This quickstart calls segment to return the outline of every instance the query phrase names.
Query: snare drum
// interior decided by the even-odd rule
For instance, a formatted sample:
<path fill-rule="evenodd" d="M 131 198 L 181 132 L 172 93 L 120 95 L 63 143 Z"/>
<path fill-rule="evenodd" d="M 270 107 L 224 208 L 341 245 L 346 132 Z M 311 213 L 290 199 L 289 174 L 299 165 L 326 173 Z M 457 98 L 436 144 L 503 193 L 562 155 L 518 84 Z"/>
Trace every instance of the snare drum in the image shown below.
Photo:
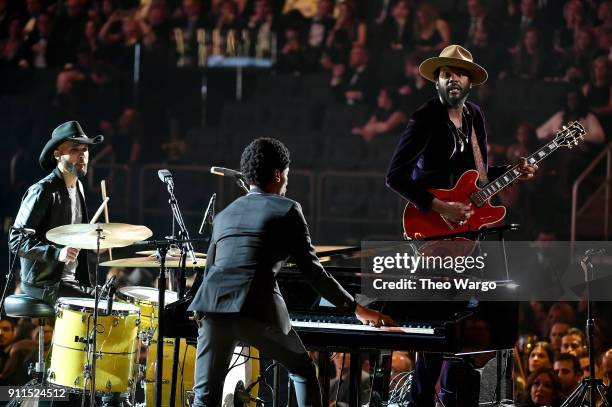
<path fill-rule="evenodd" d="M 135 361 L 137 356 L 137 335 L 140 318 L 139 309 L 131 304 L 114 303 L 111 315 L 106 315 L 106 303 L 100 303 L 98 309 L 98 318 L 96 352 L 96 393 L 118 393 L 127 395 L 133 386 Z M 94 299 L 64 297 L 59 299 L 56 309 L 57 317 L 54 332 L 49 373 L 49 382 L 81 392 L 84 385 L 84 367 L 89 364 L 86 341 L 89 331 L 93 329 Z"/>

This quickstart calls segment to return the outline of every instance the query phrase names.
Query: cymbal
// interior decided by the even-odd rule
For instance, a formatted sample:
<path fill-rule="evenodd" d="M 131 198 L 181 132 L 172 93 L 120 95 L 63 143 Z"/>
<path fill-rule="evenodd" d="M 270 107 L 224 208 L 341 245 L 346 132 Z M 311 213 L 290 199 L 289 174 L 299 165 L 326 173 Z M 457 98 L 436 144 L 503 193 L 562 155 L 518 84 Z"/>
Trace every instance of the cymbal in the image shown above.
<path fill-rule="evenodd" d="M 144 251 L 139 251 L 135 253 L 135 254 L 147 256 L 153 256 L 157 254 L 157 250 L 148 250 Z M 171 248 L 168 252 L 168 256 L 175 257 L 180 257 L 180 250 L 175 248 Z M 197 259 L 198 258 L 206 258 L 207 254 L 205 253 L 198 252 L 194 252 Z M 190 258 L 189 253 L 187 253 L 188 260 Z"/>
<path fill-rule="evenodd" d="M 160 268 L 160 261 L 156 258 L 151 256 L 149 257 L 141 257 L 117 259 L 100 263 L 100 266 L 111 267 L 138 268 Z M 173 257 L 166 257 L 165 267 L 169 268 L 180 268 L 180 259 Z M 205 267 L 206 263 L 206 259 L 198 258 L 196 264 L 193 264 L 191 260 L 187 258 L 186 264 L 186 268 Z"/>
<path fill-rule="evenodd" d="M 99 223 L 97 224 L 75 224 L 59 226 L 48 231 L 45 235 L 49 241 L 62 245 L 81 249 L 96 250 L 98 234 L 96 229 L 102 229 L 99 248 L 103 249 L 128 246 L 137 241 L 144 240 L 152 236 L 152 232 L 147 226 L 118 223 Z"/>

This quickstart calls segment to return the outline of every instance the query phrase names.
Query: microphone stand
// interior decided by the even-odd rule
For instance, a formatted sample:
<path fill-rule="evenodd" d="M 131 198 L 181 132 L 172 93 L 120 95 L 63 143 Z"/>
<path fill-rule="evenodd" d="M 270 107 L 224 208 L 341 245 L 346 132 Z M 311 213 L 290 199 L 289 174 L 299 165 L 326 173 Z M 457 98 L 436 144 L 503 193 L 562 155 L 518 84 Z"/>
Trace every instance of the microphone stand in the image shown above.
<path fill-rule="evenodd" d="M 169 406 L 174 406 L 176 397 L 176 384 L 178 372 L 178 364 L 180 356 L 180 344 L 181 340 L 178 336 L 174 338 L 173 359 L 170 384 Z M 187 254 L 185 249 L 185 245 L 180 245 L 181 251 L 179 274 L 177 295 L 179 302 L 185 295 L 185 287 L 186 283 L 185 278 L 185 271 L 187 258 Z M 180 406 L 184 405 L 183 401 L 184 395 L 182 388 L 181 389 L 181 401 Z M 183 377 L 184 372 L 181 372 L 181 377 Z M 162 312 L 160 307 L 160 313 Z"/>
<path fill-rule="evenodd" d="M 249 192 L 249 187 L 244 180 L 240 177 L 236 176 L 234 179 L 236 183 L 244 192 L 248 194 Z"/>
<path fill-rule="evenodd" d="M 159 290 L 158 303 L 159 308 L 158 329 L 158 349 L 156 365 L 155 402 L 155 407 L 161 407 L 162 401 L 163 365 L 164 347 L 163 335 L 165 327 L 164 315 L 165 303 L 165 294 L 166 286 L 165 277 L 166 273 L 165 260 L 168 250 L 170 244 L 158 246 L 158 254 L 160 257 L 160 269 L 158 286 Z M 175 221 L 178 226 L 181 239 L 177 240 L 181 248 L 181 265 L 179 273 L 179 280 L 178 301 L 184 296 L 186 254 L 188 253 L 193 263 L 197 262 L 189 233 L 183 218 L 176 198 L 174 194 L 174 185 L 172 178 L 168 178 L 163 181 L 167 185 L 167 189 L 170 196 L 169 202 L 173 215 L 173 222 Z M 180 347 L 180 338 L 175 338 L 174 345 L 172 375 L 170 382 L 170 394 L 169 405 L 173 407 L 176 396 L 176 390 L 175 385 L 178 368 L 178 359 Z"/>
<path fill-rule="evenodd" d="M 165 278 L 166 270 L 165 264 L 166 256 L 171 242 L 167 242 L 159 241 L 157 248 L 157 252 L 159 257 L 160 263 L 158 282 L 158 303 L 159 307 L 158 316 L 158 332 L 157 345 L 156 376 L 154 388 L 155 392 L 155 407 L 161 407 L 162 403 L 163 364 L 163 333 L 165 323 L 163 314 L 165 298 L 166 284 Z"/>
<path fill-rule="evenodd" d="M 577 387 L 562 405 L 562 407 L 580 407 L 585 405 L 585 401 L 588 393 L 588 407 L 597 407 L 596 399 L 598 393 L 602 400 L 601 406 L 609 407 L 611 405 L 607 396 L 607 388 L 601 379 L 597 379 L 595 375 L 595 357 L 593 351 L 595 323 L 591 313 L 591 301 L 590 290 L 594 272 L 594 267 L 591 261 L 591 255 L 588 250 L 584 257 L 580 262 L 584 271 L 586 286 L 587 312 L 587 319 L 586 324 L 589 365 L 590 378 L 584 378 L 579 387 Z"/>
<path fill-rule="evenodd" d="M 89 375 L 90 373 L 90 407 L 96 407 L 96 402 L 95 398 L 96 392 L 96 361 L 98 357 L 97 352 L 97 326 L 99 311 L 100 292 L 98 283 L 99 279 L 100 247 L 100 242 L 103 238 L 101 235 L 103 229 L 98 226 L 96 229 L 97 237 L 96 242 L 97 248 L 96 252 L 97 256 L 95 271 L 94 298 L 93 328 L 90 333 L 90 337 L 87 342 L 88 349 L 88 353 L 91 358 Z M 84 393 L 82 397 L 86 397 Z M 82 405 L 84 400 L 82 399 Z"/>

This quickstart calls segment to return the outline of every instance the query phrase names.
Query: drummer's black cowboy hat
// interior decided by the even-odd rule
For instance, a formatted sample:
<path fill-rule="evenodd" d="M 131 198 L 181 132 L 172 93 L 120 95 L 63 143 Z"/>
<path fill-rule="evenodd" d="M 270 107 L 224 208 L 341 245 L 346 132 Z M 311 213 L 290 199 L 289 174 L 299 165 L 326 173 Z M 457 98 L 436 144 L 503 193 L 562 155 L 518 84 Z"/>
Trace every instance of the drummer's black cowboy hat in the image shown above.
<path fill-rule="evenodd" d="M 57 147 L 66 141 L 72 141 L 79 144 L 95 145 L 100 143 L 105 139 L 101 134 L 93 138 L 87 137 L 77 121 L 69 121 L 56 127 L 52 133 L 51 138 L 44 147 L 40 155 L 39 160 L 40 166 L 45 170 L 51 170 L 56 167 L 57 162 L 53 155 L 53 153 Z"/>

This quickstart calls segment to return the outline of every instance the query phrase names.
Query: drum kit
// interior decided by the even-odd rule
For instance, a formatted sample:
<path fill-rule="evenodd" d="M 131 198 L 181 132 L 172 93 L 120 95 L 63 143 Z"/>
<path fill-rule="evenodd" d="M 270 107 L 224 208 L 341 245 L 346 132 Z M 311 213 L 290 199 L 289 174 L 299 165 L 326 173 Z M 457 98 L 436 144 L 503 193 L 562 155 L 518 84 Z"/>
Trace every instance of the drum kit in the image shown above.
<path fill-rule="evenodd" d="M 109 222 L 105 180 L 101 180 L 102 202 L 89 224 L 74 224 L 57 227 L 46 232 L 46 238 L 55 244 L 81 249 L 94 250 L 97 255 L 94 298 L 61 297 L 55 307 L 56 317 L 49 367 L 44 385 L 57 386 L 82 397 L 80 405 L 84 405 L 85 397 L 89 398 L 91 407 L 96 406 L 96 399 L 101 399 L 104 405 L 135 405 L 138 383 L 144 387 L 145 398 L 144 407 L 186 406 L 193 387 L 196 355 L 195 344 L 183 339 L 162 338 L 163 350 L 158 350 L 160 332 L 167 332 L 162 312 L 167 304 L 178 301 L 184 294 L 184 268 L 206 267 L 206 254 L 194 252 L 192 242 L 203 239 L 191 239 L 174 194 L 174 182 L 169 170 L 160 170 L 157 175 L 167 187 L 170 197 L 169 202 L 173 215 L 173 229 L 177 224 L 179 237 L 143 243 L 156 246 L 157 250 L 136 252 L 140 257 L 112 259 L 112 249 L 130 246 L 149 238 L 154 233 L 145 226 Z M 254 407 L 258 392 L 259 372 L 259 355 L 256 349 L 237 347 L 231 369 L 226 376 L 223 394 L 223 407 L 247 405 Z M 158 288 L 131 286 L 120 288 L 116 294 L 112 284 L 105 284 L 108 299 L 100 303 L 100 288 L 98 284 L 98 266 L 130 268 L 159 268 Z M 166 290 L 166 269 L 181 269 L 178 292 Z M 316 248 L 321 257 L 345 252 L 346 247 L 326 246 Z M 206 224 L 213 224 L 214 194 L 206 211 L 200 233 Z M 107 248 L 111 260 L 100 263 L 100 252 Z M 104 211 L 104 223 L 96 222 Z"/>
<path fill-rule="evenodd" d="M 59 298 L 56 307 L 56 319 L 47 379 L 49 385 L 67 389 L 70 393 L 101 399 L 105 405 L 134 405 L 136 401 L 137 384 L 144 388 L 144 406 L 170 406 L 170 393 L 173 353 L 175 346 L 175 339 L 163 338 L 163 355 L 159 355 L 159 305 L 157 288 L 137 286 L 120 287 L 113 298 L 96 303 L 96 299 L 69 297 Z M 97 224 L 78 224 L 61 226 L 46 232 L 47 239 L 60 245 L 91 250 L 125 247 L 150 237 L 153 233 L 145 226 L 116 223 L 101 223 Z M 183 338 L 179 343 L 178 373 L 175 380 L 176 406 L 187 406 L 189 396 L 193 387 L 196 355 L 196 344 Z M 224 406 L 234 406 L 233 392 L 239 381 L 248 386 L 259 373 L 258 355 L 255 349 L 238 347 L 235 352 L 240 368 L 229 374 L 224 391 Z M 99 263 L 100 266 L 134 268 L 159 268 L 162 262 L 156 251 L 140 251 L 141 257 L 118 259 Z M 196 253 L 196 261 L 181 262 L 181 253 L 169 248 L 164 260 L 166 268 L 179 268 L 182 264 L 189 268 L 206 266 L 206 254 Z M 160 357 L 166 362 L 161 364 L 161 401 L 156 400 L 157 367 Z M 179 298 L 176 292 L 165 290 L 165 304 L 176 302 Z M 253 386 L 250 394 L 257 397 L 257 386 Z"/>

